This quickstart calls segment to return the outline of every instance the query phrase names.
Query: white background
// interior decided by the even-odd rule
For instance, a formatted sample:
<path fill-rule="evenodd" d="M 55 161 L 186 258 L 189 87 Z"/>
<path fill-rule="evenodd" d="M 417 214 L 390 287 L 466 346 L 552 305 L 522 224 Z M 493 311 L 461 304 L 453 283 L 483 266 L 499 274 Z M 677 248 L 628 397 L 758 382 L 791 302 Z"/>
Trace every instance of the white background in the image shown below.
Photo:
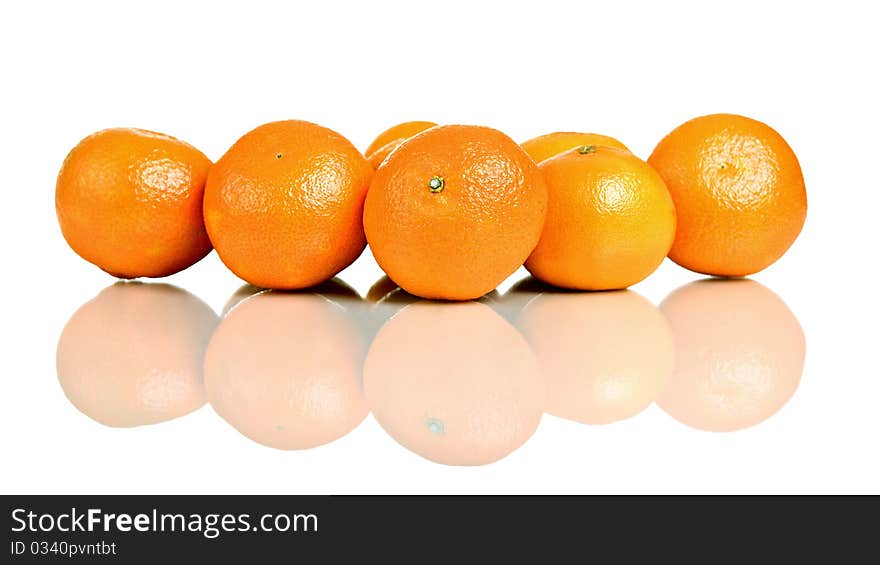
<path fill-rule="evenodd" d="M 0 489 L 6 493 L 226 492 L 306 493 L 653 492 L 880 492 L 877 438 L 880 427 L 880 372 L 878 368 L 877 229 L 880 186 L 877 173 L 877 22 L 864 2 L 773 3 L 741 2 L 432 2 L 221 3 L 21 2 L 0 7 L 2 223 L 3 373 L 0 385 L 3 460 Z M 765 121 L 784 135 L 799 156 L 807 183 L 810 212 L 803 232 L 786 257 L 753 278 L 777 293 L 798 317 L 807 339 L 806 365 L 801 384 L 790 402 L 764 424 L 729 434 L 701 432 L 678 423 L 654 405 L 630 420 L 604 426 L 587 426 L 545 415 L 535 435 L 511 456 L 484 467 L 454 468 L 428 462 L 395 443 L 370 416 L 347 437 L 313 450 L 286 452 L 265 448 L 239 435 L 207 406 L 189 416 L 154 426 L 122 430 L 101 426 L 76 410 L 64 396 L 55 373 L 55 346 L 67 318 L 114 280 L 75 255 L 62 240 L 54 214 L 54 178 L 67 151 L 87 134 L 110 126 L 134 126 L 164 132 L 189 141 L 215 160 L 242 133 L 268 120 L 304 118 L 340 131 L 362 149 L 385 127 L 407 120 L 481 124 L 501 129 L 518 141 L 555 130 L 595 131 L 618 137 L 644 159 L 662 135 L 690 117 L 716 112 L 740 113 Z M 219 311 L 240 283 L 213 255 L 170 279 Z M 667 261 L 651 278 L 633 288 L 656 304 L 679 285 L 699 278 Z M 340 276 L 363 295 L 381 273 L 367 252 Z"/>

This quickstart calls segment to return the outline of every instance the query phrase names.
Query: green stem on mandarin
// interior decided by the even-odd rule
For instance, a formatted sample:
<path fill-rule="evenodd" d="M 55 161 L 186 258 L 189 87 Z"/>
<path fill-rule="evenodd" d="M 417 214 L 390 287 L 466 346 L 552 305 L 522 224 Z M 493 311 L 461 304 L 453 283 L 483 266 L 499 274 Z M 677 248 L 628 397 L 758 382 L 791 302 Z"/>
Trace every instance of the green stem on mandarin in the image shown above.
<path fill-rule="evenodd" d="M 596 151 L 596 146 L 592 145 L 587 145 L 589 146 L 583 146 L 577 151 L 581 154 L 587 154 L 592 153 Z"/>
<path fill-rule="evenodd" d="M 432 193 L 438 193 L 442 191 L 445 185 L 444 178 L 438 176 L 434 176 L 428 183 L 429 188 Z"/>

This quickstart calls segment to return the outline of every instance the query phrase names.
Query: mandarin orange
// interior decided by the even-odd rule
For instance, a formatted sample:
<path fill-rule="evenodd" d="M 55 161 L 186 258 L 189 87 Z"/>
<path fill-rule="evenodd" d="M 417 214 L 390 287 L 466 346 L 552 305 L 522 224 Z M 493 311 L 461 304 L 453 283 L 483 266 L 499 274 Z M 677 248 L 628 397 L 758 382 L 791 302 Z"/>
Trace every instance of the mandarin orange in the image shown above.
<path fill-rule="evenodd" d="M 572 150 L 542 162 L 539 166 L 545 177 L 550 195 L 547 219 L 540 241 L 524 265 L 534 276 L 556 286 L 584 290 L 601 290 L 622 289 L 641 281 L 659 266 L 668 252 L 675 233 L 675 211 L 672 200 L 661 178 L 650 166 L 628 151 L 602 146 L 587 146 Z"/>
<path fill-rule="evenodd" d="M 187 268 L 208 254 L 211 248 L 202 217 L 203 190 L 211 161 L 193 146 L 167 135 L 139 129 L 116 128 L 99 131 L 85 138 L 68 154 L 58 175 L 55 196 L 56 212 L 63 236 L 72 249 L 83 258 L 118 278 L 163 277 Z"/>
<path fill-rule="evenodd" d="M 783 138 L 768 125 L 746 117 L 728 114 L 717 114 L 696 118 L 678 127 L 660 141 L 648 161 L 663 177 L 675 203 L 678 214 L 678 230 L 668 257 L 683 267 L 701 273 L 722 276 L 744 276 L 763 270 L 781 257 L 798 237 L 805 220 L 807 205 L 804 181 L 797 157 Z"/>
<path fill-rule="evenodd" d="M 555 132 L 527 140 L 521 144 L 524 150 L 538 163 L 544 160 L 574 148 L 585 146 L 603 146 L 616 148 L 627 151 L 629 150 L 625 145 L 613 137 L 592 133 L 566 132 Z"/>
<path fill-rule="evenodd" d="M 536 245 L 542 229 L 547 205 L 547 191 L 542 174 L 529 156 L 511 139 L 499 131 L 487 127 L 452 125 L 432 128 L 406 141 L 390 155 L 376 173 L 367 196 L 364 211 L 364 227 L 374 257 L 385 272 L 407 292 L 424 298 L 458 300 L 474 299 L 488 293 L 519 267 Z"/>
<path fill-rule="evenodd" d="M 412 121 L 402 123 L 392 127 L 384 131 L 370 144 L 365 152 L 366 158 L 374 168 L 378 168 L 387 156 L 392 151 L 407 139 L 425 130 L 437 125 L 436 123 L 427 121 Z"/>
<path fill-rule="evenodd" d="M 262 288 L 293 289 L 310 287 L 329 279 L 354 261 L 365 248 L 362 220 L 363 202 L 373 171 L 364 158 L 350 142 L 338 133 L 310 122 L 289 120 L 262 125 L 243 136 L 212 167 L 206 183 L 204 206 L 205 221 L 209 235 L 222 261 L 243 280 Z"/>

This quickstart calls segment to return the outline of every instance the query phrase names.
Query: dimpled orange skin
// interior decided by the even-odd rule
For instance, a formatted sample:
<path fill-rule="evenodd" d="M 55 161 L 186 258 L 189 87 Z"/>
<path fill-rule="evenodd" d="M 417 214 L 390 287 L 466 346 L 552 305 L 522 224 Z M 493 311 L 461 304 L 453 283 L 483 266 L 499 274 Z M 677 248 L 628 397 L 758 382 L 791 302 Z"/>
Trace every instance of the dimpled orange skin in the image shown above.
<path fill-rule="evenodd" d="M 629 150 L 625 145 L 616 139 L 608 136 L 592 133 L 566 132 L 555 132 L 531 139 L 520 144 L 523 148 L 537 163 L 574 148 L 591 145 L 612 147 L 627 151 Z"/>
<path fill-rule="evenodd" d="M 492 290 L 520 266 L 537 243 L 544 221 L 547 205 L 547 190 L 542 175 L 530 157 L 511 139 L 497 130 L 476 126 L 449 125 L 432 128 L 409 139 L 393 152 L 377 171 L 367 196 L 364 213 L 364 226 L 374 257 L 388 276 L 409 293 L 428 299 L 465 300 L 477 298 Z M 432 191 L 430 184 L 434 178 L 443 180 L 440 190 Z"/>
<path fill-rule="evenodd" d="M 365 153 L 366 157 L 368 161 L 374 169 L 378 168 L 392 151 L 409 138 L 438 124 L 426 121 L 414 121 L 399 124 L 381 133 L 370 145 Z"/>
<path fill-rule="evenodd" d="M 57 217 L 65 240 L 77 254 L 112 275 L 120 278 L 159 277 L 170 275 L 191 266 L 210 252 L 211 245 L 205 230 L 202 215 L 202 200 L 205 181 L 212 161 L 191 145 L 167 135 L 139 129 L 115 128 L 97 132 L 83 139 L 67 156 L 58 175 L 55 198 Z"/>
<path fill-rule="evenodd" d="M 390 143 L 395 142 L 399 144 L 411 137 L 438 124 L 428 121 L 410 121 L 398 124 L 385 130 L 374 139 L 367 148 L 364 153 L 368 159 L 370 155 L 374 153 Z"/>
<path fill-rule="evenodd" d="M 362 222 L 363 201 L 372 175 L 372 168 L 352 144 L 338 133 L 310 122 L 290 120 L 263 124 L 246 134 L 231 147 L 211 169 L 205 189 L 204 212 L 208 233 L 221 259 L 238 277 L 262 288 L 291 289 L 307 288 L 327 280 L 352 263 L 363 251 L 365 244 Z"/>
<path fill-rule="evenodd" d="M 539 166 L 545 177 L 550 195 L 548 213 L 541 240 L 524 265 L 537 278 L 560 287 L 583 290 L 606 290 L 626 288 L 646 278 L 660 265 L 668 252 L 675 233 L 676 215 L 672 200 L 661 178 L 650 166 L 629 152 L 609 147 L 591 146 L 572 150 L 542 162 Z"/>
<path fill-rule="evenodd" d="M 744 276 L 763 270 L 782 256 L 798 236 L 805 221 L 807 206 L 805 185 L 800 166 L 794 152 L 780 135 L 766 124 L 741 116 L 726 114 L 717 114 L 697 118 L 681 125 L 660 141 L 648 161 L 663 177 L 672 195 L 678 214 L 678 233 L 668 257 L 683 267 L 701 273 L 719 276 Z"/>

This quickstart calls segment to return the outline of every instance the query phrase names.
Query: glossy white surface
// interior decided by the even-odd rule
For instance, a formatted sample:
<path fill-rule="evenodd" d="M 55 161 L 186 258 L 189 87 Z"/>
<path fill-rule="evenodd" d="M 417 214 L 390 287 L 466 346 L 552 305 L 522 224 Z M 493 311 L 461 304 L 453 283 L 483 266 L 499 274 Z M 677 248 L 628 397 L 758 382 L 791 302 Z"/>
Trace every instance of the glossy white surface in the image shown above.
<path fill-rule="evenodd" d="M 876 289 L 878 92 L 871 70 L 880 45 L 863 5 L 843 2 L 833 10 L 742 1 L 728 7 L 645 2 L 637 6 L 553 3 L 498 7 L 453 2 L 429 9 L 354 3 L 350 6 L 197 7 L 155 1 L 146 12 L 114 2 L 89 8 L 62 2 L 2 9 L 0 47 L 6 56 L 1 144 L 4 377 L 0 383 L 4 492 L 502 493 L 880 492 Z M 418 366 L 404 352 L 451 377 L 433 395 L 446 404 L 414 409 L 423 400 L 397 382 L 368 382 L 339 396 L 322 437 L 282 437 L 297 446 L 337 439 L 311 449 L 277 450 L 278 435 L 292 436 L 297 420 L 282 421 L 270 409 L 292 378 L 332 367 L 331 384 L 358 374 L 357 340 L 369 341 L 384 312 L 362 301 L 299 295 L 295 312 L 308 310 L 314 333 L 291 326 L 287 352 L 276 330 L 262 342 L 254 321 L 230 337 L 234 344 L 249 338 L 270 352 L 236 361 L 267 382 L 264 405 L 236 404 L 235 381 L 217 381 L 219 392 L 201 389 L 192 372 L 195 340 L 158 331 L 157 342 L 177 355 L 169 369 L 151 372 L 151 358 L 100 339 L 122 339 L 127 332 L 147 331 L 129 344 L 149 344 L 150 328 L 125 324 L 125 307 L 108 308 L 113 327 L 75 349 L 90 354 L 55 362 L 59 338 L 74 312 L 115 281 L 79 258 L 62 241 L 53 208 L 55 174 L 65 154 L 81 137 L 101 127 L 137 125 L 191 141 L 215 160 L 243 132 L 270 119 L 305 118 L 340 131 L 362 149 L 379 131 L 401 120 L 476 123 L 498 127 L 520 141 L 552 130 L 592 130 L 618 137 L 643 158 L 666 132 L 689 117 L 717 111 L 744 113 L 780 130 L 799 156 L 807 183 L 809 211 L 803 234 L 781 260 L 729 295 L 730 282 L 676 291 L 701 277 L 667 262 L 651 277 L 631 290 L 650 302 L 618 295 L 544 295 L 526 298 L 510 291 L 522 271 L 499 288 L 463 327 L 511 350 L 511 356 L 455 354 L 471 341 L 434 352 L 411 330 L 383 345 L 383 375 L 398 363 L 404 380 Z M 212 400 L 189 414 L 143 427 L 117 428 L 119 411 L 95 412 L 85 399 L 101 389 L 88 381 L 65 378 L 95 357 L 115 375 L 116 367 L 137 367 L 154 420 L 200 405 L 200 394 Z M 162 281 L 192 293 L 218 316 L 241 284 L 213 254 L 188 270 Z M 539 378 L 522 362 L 484 377 L 515 393 L 493 396 L 491 387 L 469 390 L 461 376 L 479 379 L 479 363 L 508 364 L 524 334 L 544 369 Z M 361 298 L 382 275 L 368 251 L 340 276 Z M 496 442 L 481 455 L 473 436 L 455 436 L 457 414 L 478 414 Z M 434 311 L 410 318 L 429 340 L 451 343 L 432 333 Z M 467 455 L 473 463 L 501 456 L 498 462 L 461 468 L 431 462 L 419 450 L 447 463 Z M 686 377 L 668 376 L 670 347 L 675 358 L 690 355 Z M 351 356 L 346 363 L 318 357 L 323 347 Z M 448 440 L 439 451 L 413 441 Z M 414 412 L 399 428 L 392 416 Z"/>

